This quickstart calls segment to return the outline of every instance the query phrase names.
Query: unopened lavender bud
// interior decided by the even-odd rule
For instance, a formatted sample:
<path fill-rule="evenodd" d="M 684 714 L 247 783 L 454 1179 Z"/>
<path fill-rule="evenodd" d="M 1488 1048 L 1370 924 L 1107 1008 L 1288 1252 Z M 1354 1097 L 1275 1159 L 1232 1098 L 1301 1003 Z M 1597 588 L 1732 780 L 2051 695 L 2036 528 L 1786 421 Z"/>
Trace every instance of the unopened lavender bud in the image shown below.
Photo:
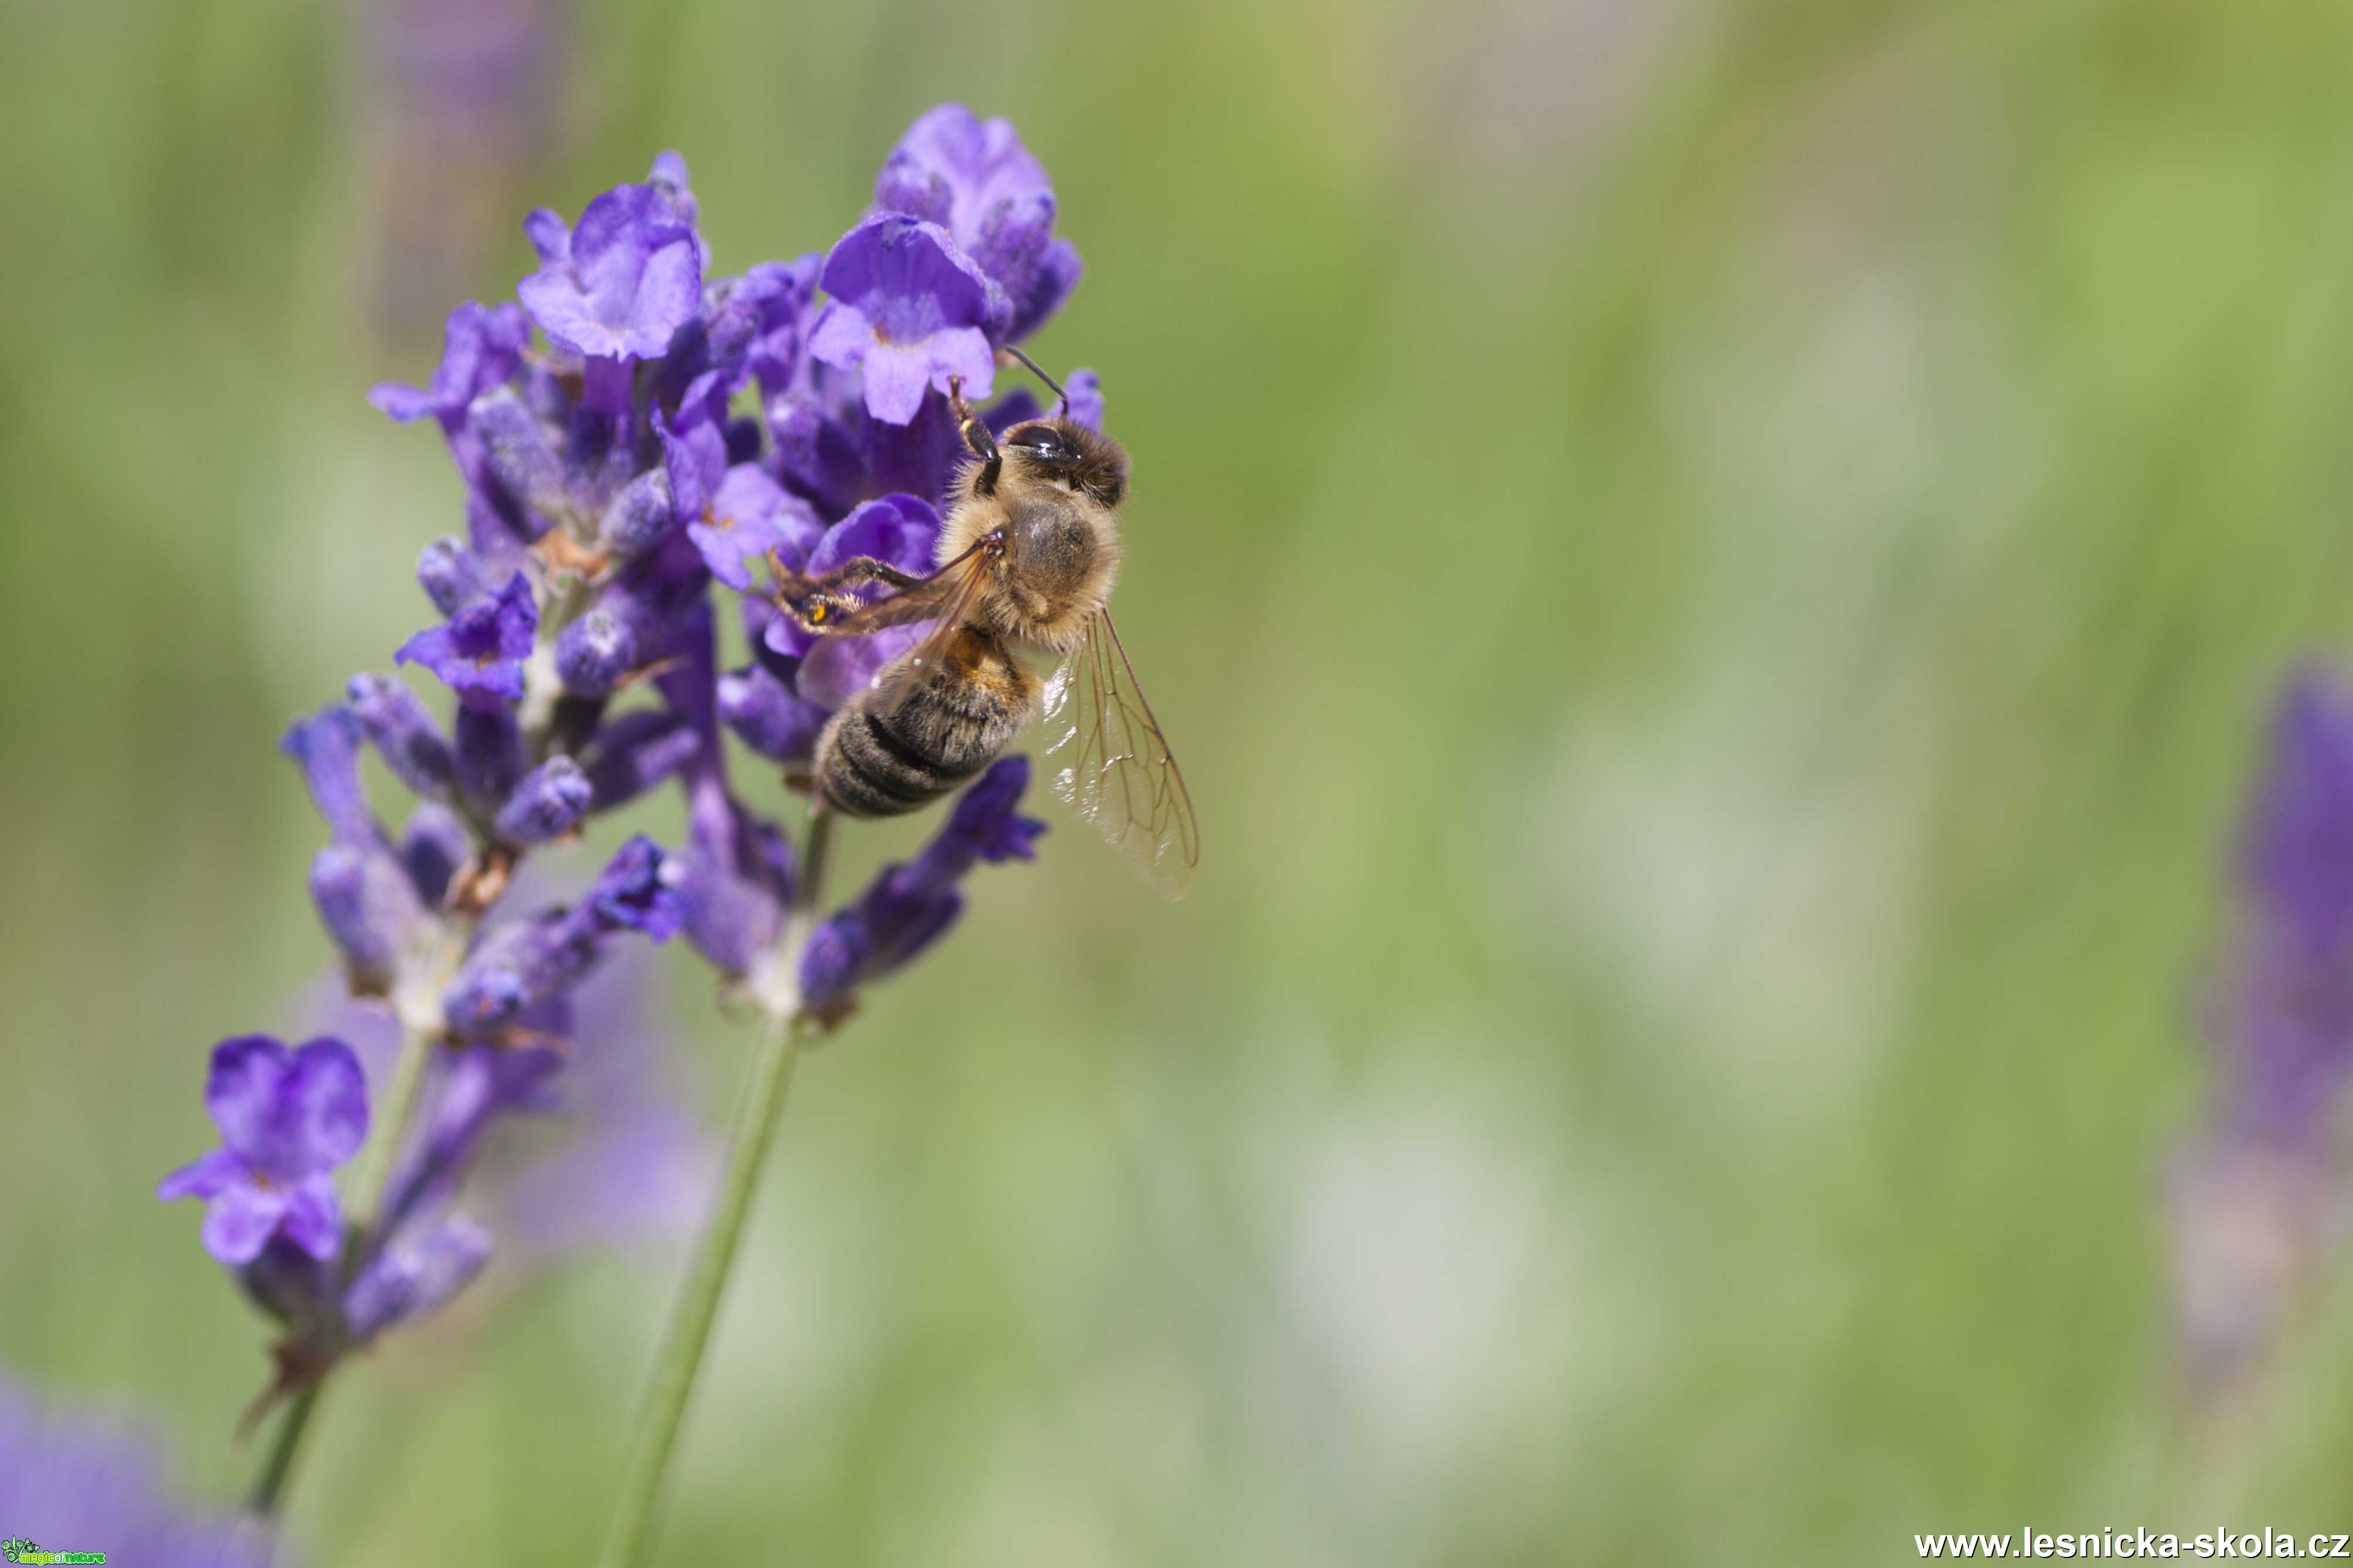
<path fill-rule="evenodd" d="M 592 786 L 577 763 L 568 756 L 556 756 L 522 779 L 497 817 L 496 827 L 502 840 L 519 846 L 541 844 L 572 831 L 586 815 L 592 798 Z"/>
<path fill-rule="evenodd" d="M 755 665 L 721 676 L 716 685 L 716 700 L 720 718 L 747 746 L 763 756 L 780 762 L 806 761 L 812 755 L 816 738 L 827 720 L 828 712 L 798 699 L 767 669 Z"/>
<path fill-rule="evenodd" d="M 472 852 L 472 839 L 463 822 L 448 807 L 430 800 L 420 803 L 405 826 L 398 853 L 422 901 L 437 907 L 444 901 L 450 879 Z"/>
<path fill-rule="evenodd" d="M 638 662 L 637 638 L 628 619 L 608 606 L 597 605 L 564 628 L 556 640 L 556 670 L 567 691 L 578 696 L 606 696 Z"/>
<path fill-rule="evenodd" d="M 309 719 L 292 723 L 280 740 L 280 751 L 298 763 L 314 803 L 338 842 L 359 843 L 378 840 L 379 833 L 369 812 L 359 776 L 358 758 L 363 731 L 350 709 L 333 704 Z"/>
<path fill-rule="evenodd" d="M 343 1300 L 343 1311 L 353 1340 L 364 1342 L 399 1321 L 425 1316 L 452 1297 L 480 1270 L 493 1250 L 490 1234 L 460 1215 L 449 1217 L 417 1237 L 397 1238 L 376 1256 L 353 1282 Z"/>
<path fill-rule="evenodd" d="M 366 673 L 353 676 L 346 688 L 352 711 L 390 770 L 415 792 L 425 796 L 444 796 L 453 784 L 455 764 L 448 739 L 426 707 L 404 683 L 390 677 Z"/>
<path fill-rule="evenodd" d="M 699 751 L 702 741 L 691 725 L 673 711 L 638 710 L 622 715 L 603 726 L 596 753 L 583 765 L 594 792 L 592 810 L 609 811 L 641 795 L 678 772 Z"/>
<path fill-rule="evenodd" d="M 356 976 L 378 992 L 391 984 L 398 956 L 409 941 L 423 910 L 416 889 L 403 865 L 382 849 L 340 841 L 323 847 L 314 858 L 309 876 L 310 889 L 322 924 Z"/>
<path fill-rule="evenodd" d="M 493 815 L 513 791 L 525 768 L 522 737 L 512 707 L 493 700 L 461 700 L 456 714 L 453 752 L 458 785 L 463 796 L 482 817 Z"/>
<path fill-rule="evenodd" d="M 476 398 L 468 410 L 469 425 L 482 441 L 485 459 L 491 472 L 510 493 L 546 517 L 561 519 L 571 511 L 571 500 L 562 461 L 541 424 L 512 389 L 501 384 Z"/>
<path fill-rule="evenodd" d="M 622 489 L 605 510 L 598 527 L 599 542 L 607 551 L 625 560 L 641 554 L 663 539 L 675 522 L 671 491 L 666 472 L 658 467 L 640 475 Z"/>
<path fill-rule="evenodd" d="M 484 562 L 462 542 L 453 536 L 443 536 L 427 544 L 419 555 L 417 570 L 417 580 L 430 600 L 444 617 L 455 615 L 460 607 L 495 587 L 495 576 Z"/>

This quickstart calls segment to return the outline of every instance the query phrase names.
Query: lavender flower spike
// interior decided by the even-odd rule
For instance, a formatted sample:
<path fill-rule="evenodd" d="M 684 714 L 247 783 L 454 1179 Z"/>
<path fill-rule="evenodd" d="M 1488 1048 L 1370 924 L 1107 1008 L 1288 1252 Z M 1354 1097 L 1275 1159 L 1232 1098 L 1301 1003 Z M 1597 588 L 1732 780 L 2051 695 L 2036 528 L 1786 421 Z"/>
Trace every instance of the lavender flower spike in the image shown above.
<path fill-rule="evenodd" d="M 368 1113 L 364 1080 L 356 1058 L 343 1041 L 322 1037 L 292 1052 L 272 1037 L 252 1036 L 223 1040 L 214 1050 L 206 1097 L 208 1110 L 223 1139 L 223 1147 L 165 1176 L 156 1191 L 161 1200 L 202 1197 L 209 1205 L 201 1237 L 208 1253 L 226 1265 L 251 1262 L 273 1237 L 281 1235 L 315 1259 L 333 1257 L 341 1243 L 341 1220 L 331 1172 L 357 1152 L 366 1134 Z"/>

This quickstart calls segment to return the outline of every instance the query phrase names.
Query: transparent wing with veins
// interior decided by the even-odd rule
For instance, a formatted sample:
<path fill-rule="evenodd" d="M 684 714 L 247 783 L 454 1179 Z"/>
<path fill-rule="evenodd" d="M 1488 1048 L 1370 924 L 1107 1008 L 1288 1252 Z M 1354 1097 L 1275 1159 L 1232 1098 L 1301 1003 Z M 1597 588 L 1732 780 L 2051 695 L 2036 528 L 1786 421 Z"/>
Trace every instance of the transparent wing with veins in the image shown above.
<path fill-rule="evenodd" d="M 1139 685 L 1107 609 L 1094 616 L 1081 644 L 1046 683 L 1043 709 L 1055 789 L 1066 804 L 1140 863 L 1150 880 L 1170 897 L 1182 897 L 1198 867 L 1198 827 L 1182 775 Z"/>

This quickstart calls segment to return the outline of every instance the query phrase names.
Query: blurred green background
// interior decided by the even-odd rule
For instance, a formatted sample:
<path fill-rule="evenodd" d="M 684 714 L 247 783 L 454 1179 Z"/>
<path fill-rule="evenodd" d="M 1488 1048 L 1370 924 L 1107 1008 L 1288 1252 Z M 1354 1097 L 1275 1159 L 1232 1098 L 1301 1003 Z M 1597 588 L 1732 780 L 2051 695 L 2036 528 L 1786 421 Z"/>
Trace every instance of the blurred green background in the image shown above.
<path fill-rule="evenodd" d="M 924 1564 L 1880 1563 L 1911 1560 L 1915 1530 L 2353 1527 L 2353 1303 L 2326 1293 L 2246 1417 L 2183 1460 L 2165 1458 L 2176 1404 L 2159 1178 L 2201 1092 L 2191 984 L 2224 919 L 2222 863 L 2276 679 L 2297 654 L 2341 642 L 2353 570 L 2353 13 L 2336 4 L 1734 5 L 1686 0 L 816 7 L 759 3 L 6 0 L 0 64 L 0 1364 L 49 1396 L 146 1408 L 197 1493 L 227 1499 L 254 1468 L 228 1427 L 262 1377 L 261 1328 L 151 1184 L 203 1147 L 202 1053 L 222 1034 L 280 1026 L 326 961 L 301 887 L 320 832 L 276 736 L 424 622 L 414 554 L 459 519 L 440 444 L 366 407 L 369 383 L 425 377 L 448 304 L 504 296 L 530 261 L 516 225 L 686 153 L 722 271 L 828 245 L 906 121 L 943 98 L 1010 116 L 1052 173 L 1089 276 L 1035 352 L 1098 369 L 1137 468 L 1122 628 L 1192 779 L 1207 846 L 1195 895 L 1164 906 L 1080 831 L 980 881 L 965 928 L 803 1071 L 684 1450 L 664 1562 Z M 318 1563 L 576 1564 L 594 1551 L 679 1247 L 600 1256 L 387 1344 L 332 1392 L 292 1522 Z M 714 1127 L 744 1047 L 684 951 L 662 961 Z"/>

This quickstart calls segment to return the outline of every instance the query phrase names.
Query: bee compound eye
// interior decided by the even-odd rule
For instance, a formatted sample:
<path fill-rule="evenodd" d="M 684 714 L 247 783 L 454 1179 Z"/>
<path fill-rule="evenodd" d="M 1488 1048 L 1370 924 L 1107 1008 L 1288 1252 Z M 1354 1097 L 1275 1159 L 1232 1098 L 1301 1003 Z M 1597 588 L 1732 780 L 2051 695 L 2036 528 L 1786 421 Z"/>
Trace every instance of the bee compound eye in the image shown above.
<path fill-rule="evenodd" d="M 1076 459 L 1077 450 L 1063 435 L 1051 425 L 1036 423 L 1019 426 L 1008 433 L 1006 444 L 1024 450 L 1039 460 L 1049 463 L 1066 463 Z"/>

